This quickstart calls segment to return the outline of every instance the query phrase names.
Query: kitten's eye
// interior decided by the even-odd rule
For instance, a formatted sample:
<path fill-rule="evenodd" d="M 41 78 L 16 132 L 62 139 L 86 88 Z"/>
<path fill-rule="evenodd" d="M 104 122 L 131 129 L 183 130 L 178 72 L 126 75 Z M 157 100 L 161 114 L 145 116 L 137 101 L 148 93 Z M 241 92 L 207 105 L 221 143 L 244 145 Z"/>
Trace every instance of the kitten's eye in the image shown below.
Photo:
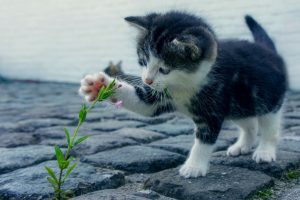
<path fill-rule="evenodd" d="M 147 66 L 147 64 L 145 60 L 143 59 L 139 59 L 138 62 L 141 66 Z"/>
<path fill-rule="evenodd" d="M 171 70 L 169 69 L 159 68 L 159 72 L 165 75 L 169 74 Z"/>

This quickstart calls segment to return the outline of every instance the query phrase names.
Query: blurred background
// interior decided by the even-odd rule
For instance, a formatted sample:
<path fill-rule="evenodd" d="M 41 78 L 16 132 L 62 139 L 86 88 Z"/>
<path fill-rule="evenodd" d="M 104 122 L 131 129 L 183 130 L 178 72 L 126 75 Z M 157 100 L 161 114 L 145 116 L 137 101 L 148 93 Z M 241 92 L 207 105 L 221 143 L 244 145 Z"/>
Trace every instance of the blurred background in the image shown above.
<path fill-rule="evenodd" d="M 300 89 L 300 47 L 300 27 L 299 23 L 300 15 L 300 0 L 254 0 L 250 1 L 236 0 L 219 1 L 215 0 L 154 0 L 150 1 L 142 0 L 85 0 L 50 0 L 46 1 L 36 0 L 1 0 L 0 15 L 0 75 L 8 78 L 68 82 L 78 82 L 86 73 L 92 73 L 102 70 L 107 66 L 109 61 L 117 62 L 122 59 L 124 70 L 128 73 L 139 74 L 135 50 L 135 43 L 136 31 L 126 24 L 123 18 L 130 15 L 143 15 L 152 11 L 163 12 L 173 9 L 189 11 L 204 17 L 212 26 L 220 38 L 236 38 L 253 40 L 243 18 L 245 14 L 250 14 L 262 24 L 276 43 L 278 50 L 286 60 L 290 75 L 291 87 L 295 89 Z"/>

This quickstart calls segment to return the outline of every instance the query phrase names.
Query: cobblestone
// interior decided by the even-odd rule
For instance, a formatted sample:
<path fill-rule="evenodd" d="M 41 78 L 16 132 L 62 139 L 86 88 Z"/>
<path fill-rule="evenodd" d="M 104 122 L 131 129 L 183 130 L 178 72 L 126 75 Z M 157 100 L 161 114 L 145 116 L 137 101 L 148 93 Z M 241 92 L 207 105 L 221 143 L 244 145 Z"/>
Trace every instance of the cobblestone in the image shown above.
<path fill-rule="evenodd" d="M 128 147 L 120 148 L 95 154 L 94 155 L 86 156 L 83 159 L 84 162 L 92 163 L 94 165 L 104 167 L 109 167 L 130 172 L 139 172 L 143 173 L 148 172 L 154 172 L 173 167 L 175 167 L 184 161 L 184 157 L 178 154 L 166 151 L 144 146 L 130 146 Z"/>
<path fill-rule="evenodd" d="M 46 166 L 55 169 L 56 165 L 56 161 L 48 161 L 35 166 L 17 170 L 13 172 L 1 175 L 0 178 L 0 199 L 2 198 L 7 199 L 11 198 L 20 199 L 29 199 L 27 200 L 35 199 L 48 198 L 53 195 L 52 189 L 46 179 L 44 178 L 48 176 L 44 168 Z M 124 184 L 124 175 L 120 172 L 111 170 L 96 168 L 84 163 L 79 163 L 78 166 L 70 176 L 63 186 L 67 189 L 70 189 L 77 195 L 95 191 L 98 190 L 110 188 L 115 188 L 120 186 Z"/>
<path fill-rule="evenodd" d="M 210 172 L 207 176 L 194 179 L 184 179 L 178 175 L 179 166 L 183 163 L 192 145 L 194 138 L 193 134 L 194 124 L 183 116 L 168 114 L 153 118 L 141 116 L 123 109 L 118 109 L 106 103 L 97 105 L 87 117 L 87 122 L 80 128 L 79 135 L 92 135 L 89 139 L 82 143 L 71 153 L 78 156 L 81 161 L 66 186 L 75 192 L 76 199 L 151 199 L 163 200 L 180 199 L 246 199 L 259 190 L 273 185 L 273 181 L 281 183 L 280 177 L 289 171 L 300 167 L 300 92 L 289 92 L 283 115 L 283 124 L 282 137 L 278 146 L 277 162 L 258 164 L 251 160 L 251 155 L 245 155 L 237 157 L 225 157 L 225 152 L 229 145 L 235 141 L 239 130 L 231 123 L 225 123 L 218 140 L 213 158 Z M 1 93 L 0 108 L 0 199 L 48 199 L 52 194 L 51 186 L 47 183 L 44 165 L 55 166 L 53 145 L 66 146 L 65 135 L 63 129 L 65 127 L 72 132 L 76 125 L 79 111 L 82 101 L 77 93 L 78 85 L 55 83 L 23 82 L 13 81 L 0 84 Z M 296 198 L 299 192 L 299 188 L 296 184 L 293 188 L 287 188 L 278 193 L 282 199 Z M 14 92 L 17 87 L 20 92 Z"/>
<path fill-rule="evenodd" d="M 194 179 L 184 179 L 178 175 L 178 168 L 166 170 L 155 174 L 145 183 L 145 187 L 167 196 L 179 199 L 187 199 L 191 200 L 198 199 L 225 199 L 223 200 L 234 199 L 236 200 L 245 198 L 255 191 L 261 188 L 272 185 L 273 183 L 272 179 L 268 176 L 258 171 L 252 171 L 245 169 L 226 166 L 211 166 L 210 172 L 207 176 Z"/>

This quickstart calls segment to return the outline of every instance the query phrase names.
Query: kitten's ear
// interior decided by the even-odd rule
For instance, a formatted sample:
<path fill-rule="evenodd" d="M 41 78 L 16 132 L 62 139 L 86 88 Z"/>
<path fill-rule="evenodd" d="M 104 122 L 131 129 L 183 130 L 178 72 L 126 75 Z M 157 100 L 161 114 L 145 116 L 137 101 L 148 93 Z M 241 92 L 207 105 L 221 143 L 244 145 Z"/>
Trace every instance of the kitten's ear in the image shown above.
<path fill-rule="evenodd" d="M 123 66 L 122 65 L 122 60 L 119 60 L 118 64 L 116 65 L 119 67 Z"/>
<path fill-rule="evenodd" d="M 121 60 L 115 65 L 119 68 L 121 68 L 122 64 L 122 61 Z"/>
<path fill-rule="evenodd" d="M 194 61 L 200 59 L 200 58 L 202 55 L 202 49 L 199 47 L 197 39 L 194 37 L 189 35 L 187 36 L 182 36 L 178 38 L 173 39 L 171 43 L 171 44 L 179 54 L 186 57 L 187 56 L 188 56 Z"/>
<path fill-rule="evenodd" d="M 148 25 L 149 23 L 147 17 L 134 16 L 131 16 L 124 18 L 125 20 L 126 21 L 131 25 L 142 31 L 147 31 L 148 29 Z"/>

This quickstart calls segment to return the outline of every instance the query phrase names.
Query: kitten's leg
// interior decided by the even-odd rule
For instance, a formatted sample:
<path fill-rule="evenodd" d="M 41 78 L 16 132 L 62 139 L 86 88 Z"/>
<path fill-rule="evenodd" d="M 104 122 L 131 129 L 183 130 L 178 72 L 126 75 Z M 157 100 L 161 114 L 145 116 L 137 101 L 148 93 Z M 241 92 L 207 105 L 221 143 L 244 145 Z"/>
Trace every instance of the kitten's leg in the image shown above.
<path fill-rule="evenodd" d="M 158 100 L 156 95 L 154 95 L 149 87 L 143 86 L 140 87 L 131 85 L 126 82 L 116 80 L 116 87 L 118 87 L 115 94 L 112 99 L 114 101 L 119 100 L 123 100 L 123 106 L 128 109 L 135 112 L 145 115 L 150 116 L 154 115 L 156 113 L 159 106 L 156 102 Z M 113 79 L 104 73 L 100 72 L 92 75 L 88 75 L 83 79 L 81 81 L 81 86 L 79 90 L 79 93 L 84 96 L 87 101 L 93 101 L 97 96 L 98 92 L 100 88 L 109 84 Z"/>
<path fill-rule="evenodd" d="M 206 124 L 202 124 L 197 126 L 198 127 L 196 131 L 196 136 L 193 147 L 192 148 L 188 157 L 188 158 L 180 169 L 179 171 L 181 176 L 185 177 L 186 178 L 192 177 L 205 176 L 207 173 L 209 167 L 209 163 L 211 155 L 214 149 L 214 145 L 220 130 L 221 125 L 216 125 L 216 127 L 211 128 Z M 213 129 L 217 127 L 219 128 L 215 129 Z"/>
<path fill-rule="evenodd" d="M 246 154 L 250 152 L 253 146 L 254 145 L 258 130 L 258 119 L 255 117 L 251 118 L 248 118 L 234 121 L 241 129 L 239 137 L 237 141 L 232 145 L 228 148 L 227 153 L 228 156 L 237 156 L 241 154 Z"/>
<path fill-rule="evenodd" d="M 270 113 L 263 116 L 259 117 L 258 122 L 259 120 L 259 131 L 260 133 L 259 144 L 253 155 L 253 159 L 258 163 L 263 162 L 268 162 L 275 161 L 276 159 L 276 147 L 278 138 L 280 134 L 281 111 L 282 110 L 280 110 L 275 113 Z"/>
<path fill-rule="evenodd" d="M 206 144 L 201 141 L 200 139 L 196 138 L 195 137 L 194 144 L 191 150 L 188 158 L 180 169 L 179 171 L 181 176 L 185 177 L 186 178 L 192 177 L 205 176 L 207 173 L 209 166 L 209 161 L 214 148 L 214 145 L 210 144 Z"/>

